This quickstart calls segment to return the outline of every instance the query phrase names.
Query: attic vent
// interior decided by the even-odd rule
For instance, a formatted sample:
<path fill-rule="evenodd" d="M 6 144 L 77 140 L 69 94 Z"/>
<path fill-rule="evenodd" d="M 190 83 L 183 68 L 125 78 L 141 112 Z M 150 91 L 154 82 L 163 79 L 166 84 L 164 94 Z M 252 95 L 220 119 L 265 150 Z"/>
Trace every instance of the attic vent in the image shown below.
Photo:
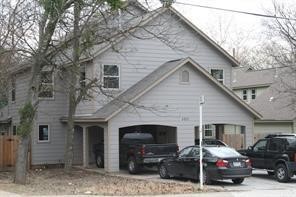
<path fill-rule="evenodd" d="M 182 84 L 186 83 L 184 84 L 189 83 L 189 72 L 186 70 L 182 70 L 180 74 L 180 81 Z"/>

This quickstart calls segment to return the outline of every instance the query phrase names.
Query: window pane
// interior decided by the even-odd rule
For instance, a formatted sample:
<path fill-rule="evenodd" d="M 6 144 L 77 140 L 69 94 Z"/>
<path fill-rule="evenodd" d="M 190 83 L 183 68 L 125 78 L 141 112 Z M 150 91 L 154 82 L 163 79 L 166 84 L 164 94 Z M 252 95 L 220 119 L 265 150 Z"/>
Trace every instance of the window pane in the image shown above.
<path fill-rule="evenodd" d="M 212 130 L 205 130 L 205 136 L 212 136 Z"/>
<path fill-rule="evenodd" d="M 119 87 L 119 78 L 117 77 L 104 77 L 104 88 L 111 88 L 118 89 Z"/>
<path fill-rule="evenodd" d="M 265 140 L 261 140 L 263 141 L 260 141 L 254 146 L 253 151 L 258 152 L 264 152 L 265 150 L 267 141 Z"/>
<path fill-rule="evenodd" d="M 53 96 L 53 85 L 41 84 L 40 87 L 39 97 L 44 98 L 52 98 Z"/>
<path fill-rule="evenodd" d="M 48 125 L 39 125 L 39 141 L 48 141 L 49 139 L 49 134 Z"/>
<path fill-rule="evenodd" d="M 119 76 L 119 70 L 117 65 L 104 65 L 104 76 Z"/>
<path fill-rule="evenodd" d="M 42 71 L 41 74 L 41 80 L 40 78 L 41 82 L 42 83 L 52 83 L 53 82 L 52 77 L 52 72 L 50 71 Z"/>
<path fill-rule="evenodd" d="M 211 72 L 212 76 L 218 80 L 221 79 L 223 79 L 223 70 L 219 69 L 212 69 Z"/>
<path fill-rule="evenodd" d="M 188 156 L 188 155 L 192 149 L 192 147 L 189 147 L 184 149 L 179 153 L 179 157 L 184 157 Z"/>

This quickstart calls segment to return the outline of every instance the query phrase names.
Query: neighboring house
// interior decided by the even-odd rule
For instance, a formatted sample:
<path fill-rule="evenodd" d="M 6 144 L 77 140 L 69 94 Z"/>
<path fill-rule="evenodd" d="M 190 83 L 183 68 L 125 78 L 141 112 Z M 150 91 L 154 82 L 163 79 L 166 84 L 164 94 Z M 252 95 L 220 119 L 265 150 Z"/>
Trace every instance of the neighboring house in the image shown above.
<path fill-rule="evenodd" d="M 152 133 L 158 143 L 177 143 L 182 148 L 189 145 L 193 145 L 197 135 L 199 119 L 199 97 L 205 95 L 203 118 L 205 132 L 204 137 L 221 138 L 225 132 L 224 127 L 228 125 L 236 127 L 239 133 L 244 135 L 246 146 L 253 144 L 253 131 L 254 119 L 259 119 L 261 115 L 240 99 L 231 91 L 232 69 L 238 66 L 237 61 L 173 8 L 163 9 L 153 16 L 153 20 L 148 19 L 147 24 L 153 23 L 158 20 L 165 19 L 171 33 L 175 31 L 174 36 L 178 36 L 175 47 L 172 47 L 159 38 L 139 39 L 130 35 L 117 41 L 118 51 L 113 50 L 114 46 L 98 46 L 94 56 L 85 60 L 81 65 L 82 82 L 88 78 L 100 77 L 104 85 L 104 92 L 118 97 L 113 100 L 100 93 L 92 92 L 93 99 L 85 99 L 79 104 L 75 118 L 74 160 L 76 164 L 82 164 L 86 166 L 93 161 L 92 147 L 95 143 L 104 142 L 104 151 L 105 171 L 119 171 L 119 141 L 124 133 L 139 131 Z M 59 73 L 54 73 L 44 70 L 42 74 L 42 83 L 43 91 L 39 94 L 40 100 L 31 143 L 33 165 L 39 165 L 63 163 L 64 155 L 68 100 L 64 91 L 60 91 L 66 88 Z M 24 66 L 14 70 L 11 75 L 10 94 L 7 115 L 0 120 L 11 120 L 11 132 L 16 128 L 19 122 L 18 110 L 22 105 L 26 96 L 25 92 L 30 78 L 30 66 Z M 138 12 L 146 12 L 142 8 L 135 6 Z"/>
<path fill-rule="evenodd" d="M 287 80 L 296 83 L 296 79 L 286 73 L 288 68 L 274 68 L 258 70 L 243 68 L 237 68 L 233 70 L 233 76 L 232 89 L 237 95 L 262 115 L 262 118 L 255 121 L 254 130 L 254 135 L 260 137 L 274 133 L 296 133 L 296 110 L 293 106 L 293 96 L 285 91 L 283 83 L 283 80 Z"/>

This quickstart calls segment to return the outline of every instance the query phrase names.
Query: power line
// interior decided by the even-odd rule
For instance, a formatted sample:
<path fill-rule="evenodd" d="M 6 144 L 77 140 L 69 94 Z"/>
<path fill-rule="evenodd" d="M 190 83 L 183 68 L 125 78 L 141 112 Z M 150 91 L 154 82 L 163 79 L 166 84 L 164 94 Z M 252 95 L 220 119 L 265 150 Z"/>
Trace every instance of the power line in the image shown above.
<path fill-rule="evenodd" d="M 255 13 L 243 11 L 228 9 L 221 8 L 208 6 L 201 5 L 188 3 L 180 2 L 175 2 L 175 4 L 185 5 L 190 6 L 204 8 L 208 9 L 212 9 L 221 11 L 232 12 L 236 13 L 249 15 L 262 17 L 269 18 L 279 19 L 288 20 L 295 20 L 296 22 L 296 19 L 294 18 L 283 17 L 274 15 L 270 15 Z"/>

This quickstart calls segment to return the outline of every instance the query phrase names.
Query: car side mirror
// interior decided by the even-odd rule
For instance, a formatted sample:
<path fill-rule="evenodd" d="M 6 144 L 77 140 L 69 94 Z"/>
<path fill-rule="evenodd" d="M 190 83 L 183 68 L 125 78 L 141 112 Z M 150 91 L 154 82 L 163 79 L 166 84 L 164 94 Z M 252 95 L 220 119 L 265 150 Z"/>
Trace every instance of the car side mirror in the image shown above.
<path fill-rule="evenodd" d="M 248 146 L 247 150 L 253 150 L 253 147 L 252 146 Z"/>
<path fill-rule="evenodd" d="M 179 152 L 177 152 L 173 154 L 174 157 L 178 157 L 179 156 Z"/>

